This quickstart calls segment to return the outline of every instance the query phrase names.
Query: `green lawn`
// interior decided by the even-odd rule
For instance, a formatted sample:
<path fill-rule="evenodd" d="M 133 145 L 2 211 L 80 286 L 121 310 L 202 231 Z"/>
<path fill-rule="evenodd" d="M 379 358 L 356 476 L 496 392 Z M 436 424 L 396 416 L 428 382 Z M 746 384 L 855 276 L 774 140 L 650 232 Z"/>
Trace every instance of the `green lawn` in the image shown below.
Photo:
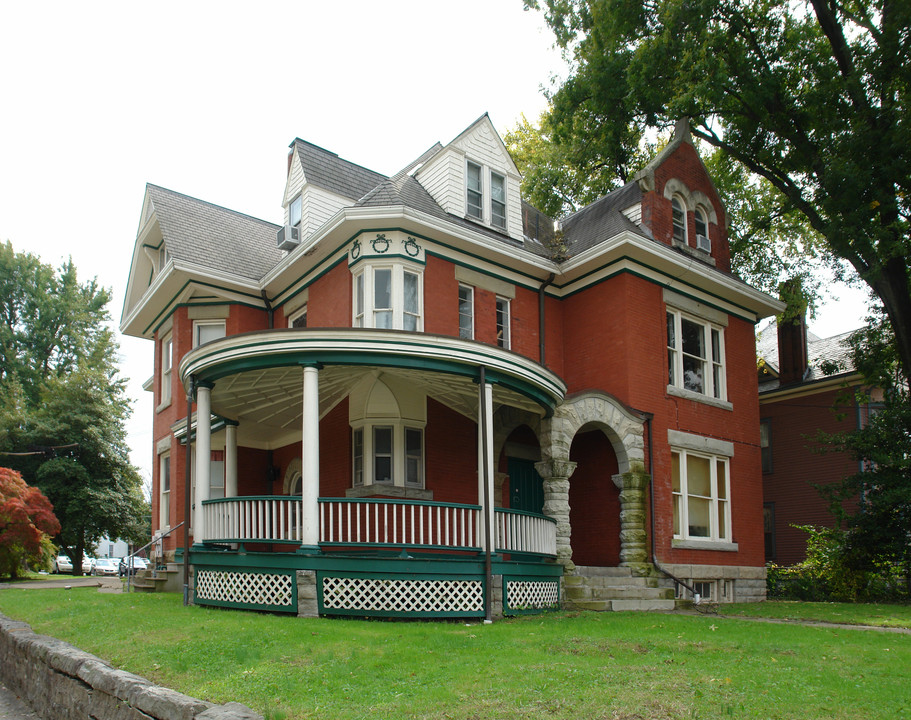
<path fill-rule="evenodd" d="M 761 617 L 793 620 L 826 622 L 885 627 L 911 628 L 911 605 L 883 604 L 865 604 L 782 601 L 770 601 L 762 603 L 736 604 L 719 606 L 719 613 L 729 617 L 739 616 L 746 617 Z"/>
<path fill-rule="evenodd" d="M 351 719 L 356 718 L 564 718 L 602 720 L 693 718 L 911 718 L 911 635 L 762 623 L 722 616 L 631 613 L 561 613 L 503 621 L 487 626 L 476 624 L 307 619 L 182 606 L 178 595 L 102 594 L 88 587 L 65 590 L 27 590 L 10 587 L 0 589 L 0 612 L 29 622 L 37 632 L 64 639 L 125 669 L 194 696 L 215 702 L 240 701 L 271 718 Z"/>

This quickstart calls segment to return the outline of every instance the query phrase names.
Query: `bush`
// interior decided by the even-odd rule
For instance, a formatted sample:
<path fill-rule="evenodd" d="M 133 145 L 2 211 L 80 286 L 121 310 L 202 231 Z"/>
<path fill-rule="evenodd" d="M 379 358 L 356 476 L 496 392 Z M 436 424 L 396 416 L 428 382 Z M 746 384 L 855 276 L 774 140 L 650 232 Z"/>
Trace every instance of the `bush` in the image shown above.
<path fill-rule="evenodd" d="M 847 548 L 844 531 L 837 528 L 820 528 L 809 526 L 796 526 L 809 534 L 807 545 L 807 558 L 803 563 L 789 567 L 769 565 L 767 569 L 767 595 L 769 599 L 785 599 L 821 602 L 905 602 L 909 601 L 908 584 L 900 567 L 894 563 L 882 561 L 872 563 L 872 569 L 859 568 Z"/>

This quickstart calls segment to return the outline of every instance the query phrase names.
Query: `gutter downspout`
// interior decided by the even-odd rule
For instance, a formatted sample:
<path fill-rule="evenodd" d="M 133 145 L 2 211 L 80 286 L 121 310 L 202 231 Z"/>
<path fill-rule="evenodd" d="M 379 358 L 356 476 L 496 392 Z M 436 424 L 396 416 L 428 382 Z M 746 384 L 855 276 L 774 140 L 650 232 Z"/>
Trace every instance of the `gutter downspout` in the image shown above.
<path fill-rule="evenodd" d="M 693 587 L 677 577 L 660 565 L 656 551 L 655 528 L 655 502 L 653 460 L 653 440 L 652 427 L 653 413 L 645 413 L 646 418 L 648 449 L 648 462 L 650 513 L 650 532 L 652 563 L 656 569 L 679 584 L 685 587 L 693 596 L 696 606 L 700 603 L 700 596 Z"/>
<path fill-rule="evenodd" d="M 261 292 L 261 296 L 264 303 L 267 311 L 268 323 L 268 329 L 274 329 L 274 309 L 271 304 L 268 298 L 267 293 L 264 288 Z"/>
<path fill-rule="evenodd" d="M 556 274 L 552 271 L 540 287 L 538 291 L 539 299 L 539 362 L 543 367 L 545 364 L 545 288 L 552 284 Z"/>
<path fill-rule="evenodd" d="M 493 536 L 492 528 L 490 526 L 490 503 L 489 474 L 488 459 L 486 377 L 486 367 L 482 365 L 479 369 L 481 429 L 482 436 L 481 447 L 483 468 L 484 500 L 485 566 L 485 580 L 487 592 L 485 594 L 485 622 L 492 623 L 491 595 L 493 591 L 492 586 L 492 551 L 491 547 Z"/>
<path fill-rule="evenodd" d="M 184 499 L 185 511 L 183 541 L 184 548 L 183 557 L 183 606 L 189 606 L 189 521 L 191 510 L 190 506 L 191 500 L 191 430 L 192 408 L 196 379 L 195 375 L 191 375 L 189 388 L 187 394 L 186 434 L 185 469 L 185 476 L 184 480 L 185 488 Z"/>

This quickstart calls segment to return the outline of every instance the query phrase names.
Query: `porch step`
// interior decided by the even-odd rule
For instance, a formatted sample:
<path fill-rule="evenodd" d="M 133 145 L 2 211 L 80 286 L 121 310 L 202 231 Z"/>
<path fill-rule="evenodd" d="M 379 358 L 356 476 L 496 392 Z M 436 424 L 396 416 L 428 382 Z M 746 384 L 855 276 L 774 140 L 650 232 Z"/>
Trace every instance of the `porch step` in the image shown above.
<path fill-rule="evenodd" d="M 180 580 L 181 576 L 181 571 L 177 569 L 179 565 L 172 569 L 169 564 L 168 568 L 164 570 L 144 570 L 138 571 L 131 581 L 131 588 L 137 592 L 178 592 L 181 588 Z M 123 579 L 124 587 L 126 587 L 126 579 Z"/>
<path fill-rule="evenodd" d="M 660 577 L 650 571 L 649 566 L 626 567 L 605 567 L 577 566 L 575 575 L 564 577 L 565 597 L 568 605 L 576 608 L 599 611 L 652 610 L 674 610 L 674 592 L 672 587 Z"/>

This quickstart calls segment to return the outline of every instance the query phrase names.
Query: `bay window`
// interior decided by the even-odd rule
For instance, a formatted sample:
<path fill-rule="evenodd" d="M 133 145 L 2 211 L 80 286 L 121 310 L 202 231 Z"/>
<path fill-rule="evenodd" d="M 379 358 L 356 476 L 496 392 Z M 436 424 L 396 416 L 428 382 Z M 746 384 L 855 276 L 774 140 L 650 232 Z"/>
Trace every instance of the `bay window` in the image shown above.
<path fill-rule="evenodd" d="M 379 485 L 424 487 L 423 440 L 423 428 L 409 427 L 401 421 L 385 422 L 381 424 L 366 422 L 352 429 L 352 487 Z"/>
<path fill-rule="evenodd" d="M 194 347 L 225 337 L 225 320 L 217 320 L 215 321 L 194 321 L 193 342 Z"/>
<path fill-rule="evenodd" d="M 362 267 L 354 277 L 353 300 L 353 327 L 360 327 L 422 331 L 422 276 L 420 272 L 400 264 L 373 266 Z"/>
<path fill-rule="evenodd" d="M 463 339 L 474 339 L 474 287 L 460 283 L 458 287 L 459 337 Z"/>
<path fill-rule="evenodd" d="M 509 299 L 497 296 L 496 301 L 496 321 L 497 345 L 510 350 L 510 303 Z"/>

